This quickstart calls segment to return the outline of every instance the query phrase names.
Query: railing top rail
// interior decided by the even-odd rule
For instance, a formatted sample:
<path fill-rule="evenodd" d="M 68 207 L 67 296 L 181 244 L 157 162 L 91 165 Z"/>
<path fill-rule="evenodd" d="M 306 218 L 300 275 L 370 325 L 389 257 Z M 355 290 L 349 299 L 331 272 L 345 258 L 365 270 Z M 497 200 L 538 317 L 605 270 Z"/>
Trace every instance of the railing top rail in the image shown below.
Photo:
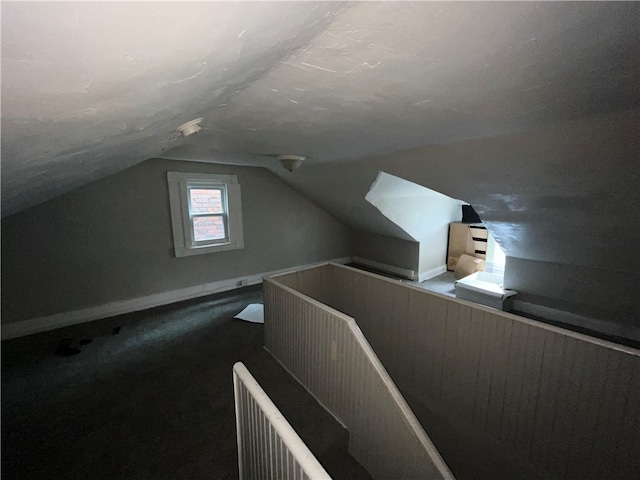
<path fill-rule="evenodd" d="M 264 281 L 273 283 L 290 293 L 306 301 L 315 306 L 326 310 L 347 323 L 355 323 L 355 319 L 352 317 L 328 305 L 302 293 L 294 288 L 285 285 L 277 280 L 276 277 L 265 277 Z"/>
<path fill-rule="evenodd" d="M 333 263 L 329 263 L 329 265 L 343 269 L 348 270 L 360 275 L 366 276 L 395 285 L 401 285 L 406 288 L 419 292 L 422 294 L 434 296 L 451 302 L 456 303 L 529 325 L 537 327 L 580 340 L 636 356 L 640 356 L 640 350 L 627 346 L 559 327 L 524 317 L 511 313 L 487 307 L 483 305 L 452 297 L 418 287 L 373 273 L 345 265 Z"/>
<path fill-rule="evenodd" d="M 321 262 L 319 263 L 310 265 L 299 268 L 292 268 L 282 272 L 273 275 L 269 275 L 264 278 L 276 278 L 288 275 L 295 273 L 311 270 L 331 265 L 340 265 L 332 262 Z"/>
<path fill-rule="evenodd" d="M 306 445 L 291 426 L 242 362 L 237 362 L 233 367 L 234 376 L 236 376 L 250 393 L 273 427 L 301 467 L 305 473 L 312 479 L 332 479 L 329 475 Z"/>

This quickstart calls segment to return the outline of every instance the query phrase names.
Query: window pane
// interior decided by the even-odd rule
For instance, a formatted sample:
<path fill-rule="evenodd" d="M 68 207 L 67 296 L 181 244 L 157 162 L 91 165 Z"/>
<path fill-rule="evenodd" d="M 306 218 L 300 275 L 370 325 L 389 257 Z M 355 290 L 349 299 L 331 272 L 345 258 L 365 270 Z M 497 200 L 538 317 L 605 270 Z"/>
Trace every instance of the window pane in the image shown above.
<path fill-rule="evenodd" d="M 226 236 L 224 224 L 222 216 L 203 216 L 201 217 L 193 217 L 194 240 L 197 242 L 212 240 L 225 239 Z"/>
<path fill-rule="evenodd" d="M 222 189 L 200 189 L 192 188 L 190 191 L 190 208 L 192 214 L 221 213 L 224 213 L 222 203 Z"/>

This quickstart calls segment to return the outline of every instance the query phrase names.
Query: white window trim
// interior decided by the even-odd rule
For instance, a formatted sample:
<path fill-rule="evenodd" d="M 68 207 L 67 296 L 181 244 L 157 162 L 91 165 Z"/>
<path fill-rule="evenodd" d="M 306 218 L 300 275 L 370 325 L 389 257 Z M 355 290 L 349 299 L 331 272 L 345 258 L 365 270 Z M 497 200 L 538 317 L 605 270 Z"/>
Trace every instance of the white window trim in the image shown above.
<path fill-rule="evenodd" d="M 221 175 L 178 172 L 167 172 L 175 257 L 181 257 L 225 251 L 244 248 L 242 216 L 241 193 L 239 184 L 236 175 Z M 209 245 L 196 244 L 192 238 L 192 228 L 189 210 L 189 186 L 218 188 L 224 186 L 227 196 L 227 229 L 228 241 Z"/>

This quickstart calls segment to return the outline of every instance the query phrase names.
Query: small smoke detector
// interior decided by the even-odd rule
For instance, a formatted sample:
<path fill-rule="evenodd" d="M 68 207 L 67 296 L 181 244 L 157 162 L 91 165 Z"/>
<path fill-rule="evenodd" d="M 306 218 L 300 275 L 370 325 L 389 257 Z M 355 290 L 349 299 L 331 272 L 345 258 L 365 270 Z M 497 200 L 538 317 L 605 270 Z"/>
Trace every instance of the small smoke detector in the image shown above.
<path fill-rule="evenodd" d="M 177 131 L 185 137 L 186 137 L 202 130 L 201 124 L 204 118 L 198 118 L 184 124 L 177 128 Z"/>
<path fill-rule="evenodd" d="M 306 158 L 305 156 L 301 155 L 292 155 L 286 154 L 288 155 L 279 155 L 277 158 L 280 162 L 284 168 L 291 172 L 299 167 Z"/>

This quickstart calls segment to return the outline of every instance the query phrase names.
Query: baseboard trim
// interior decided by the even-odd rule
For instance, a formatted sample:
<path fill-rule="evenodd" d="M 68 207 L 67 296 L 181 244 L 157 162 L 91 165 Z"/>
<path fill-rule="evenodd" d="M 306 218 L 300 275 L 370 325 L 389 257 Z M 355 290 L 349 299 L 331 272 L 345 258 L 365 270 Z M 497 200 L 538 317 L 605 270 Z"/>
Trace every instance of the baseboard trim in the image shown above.
<path fill-rule="evenodd" d="M 422 282 L 424 281 L 432 278 L 446 272 L 447 270 L 447 266 L 448 265 L 444 264 L 442 265 L 424 272 L 419 273 L 418 280 L 418 282 Z"/>
<path fill-rule="evenodd" d="M 640 341 L 640 328 L 631 327 L 618 324 L 576 314 L 544 306 L 521 301 L 514 298 L 512 311 L 513 310 L 528 314 L 534 315 L 538 317 L 571 325 L 587 329 L 604 334 L 617 337 Z"/>
<path fill-rule="evenodd" d="M 403 268 L 371 260 L 356 256 L 353 256 L 353 263 L 361 264 L 362 265 L 367 266 L 412 280 L 416 280 L 415 270 Z"/>
<path fill-rule="evenodd" d="M 11 323 L 3 324 L 1 328 L 2 341 L 77 324 L 84 323 L 123 314 L 134 312 L 200 297 L 262 283 L 263 277 L 281 274 L 307 267 L 325 264 L 327 260 L 302 266 L 297 266 L 279 270 L 238 277 L 156 294 L 125 300 L 112 302 L 105 304 Z M 352 257 L 342 257 L 328 260 L 328 262 L 345 264 L 352 262 Z"/>

